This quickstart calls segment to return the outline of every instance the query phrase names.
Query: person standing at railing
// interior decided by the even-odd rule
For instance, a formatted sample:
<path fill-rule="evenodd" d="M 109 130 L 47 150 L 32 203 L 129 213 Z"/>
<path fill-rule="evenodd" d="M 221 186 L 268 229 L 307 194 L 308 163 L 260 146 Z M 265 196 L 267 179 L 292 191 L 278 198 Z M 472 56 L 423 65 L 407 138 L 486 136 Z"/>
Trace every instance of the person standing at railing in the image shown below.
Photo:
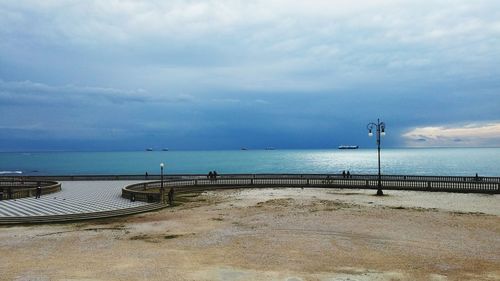
<path fill-rule="evenodd" d="M 39 182 L 36 189 L 36 199 L 40 198 L 41 197 L 41 193 L 42 189 L 41 191 L 41 186 L 40 182 Z"/>
<path fill-rule="evenodd" d="M 173 207 L 174 193 L 174 189 L 175 188 L 171 187 L 168 193 L 168 199 L 170 208 L 171 207 Z"/>

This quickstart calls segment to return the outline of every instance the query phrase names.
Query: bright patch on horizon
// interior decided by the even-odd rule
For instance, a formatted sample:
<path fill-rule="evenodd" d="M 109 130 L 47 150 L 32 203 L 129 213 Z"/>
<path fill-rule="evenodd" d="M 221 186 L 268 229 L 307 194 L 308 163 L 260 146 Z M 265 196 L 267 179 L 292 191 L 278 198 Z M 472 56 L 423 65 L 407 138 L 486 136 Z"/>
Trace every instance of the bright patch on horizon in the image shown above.
<path fill-rule="evenodd" d="M 484 146 L 500 146 L 500 122 L 495 123 L 481 124 L 469 124 L 458 127 L 433 126 L 416 128 L 402 135 L 408 146 L 418 147 L 429 146 Z"/>

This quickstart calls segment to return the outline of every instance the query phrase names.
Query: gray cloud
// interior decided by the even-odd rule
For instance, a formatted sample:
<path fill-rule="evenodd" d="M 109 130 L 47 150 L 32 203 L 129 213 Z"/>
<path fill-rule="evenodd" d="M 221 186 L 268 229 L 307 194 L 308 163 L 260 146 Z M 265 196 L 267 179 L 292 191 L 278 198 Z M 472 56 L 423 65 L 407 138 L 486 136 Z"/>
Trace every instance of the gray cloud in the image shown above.
<path fill-rule="evenodd" d="M 296 144 L 310 141 L 305 136 L 315 136 L 314 145 L 330 146 L 334 139 L 347 143 L 364 141 L 365 133 L 358 130 L 378 115 L 388 123 L 388 143 L 395 145 L 408 144 L 402 135 L 411 129 L 441 124 L 484 122 L 498 119 L 500 63 L 500 4 L 495 1 L 407 1 L 385 0 L 363 1 L 324 0 L 304 1 L 276 0 L 240 1 L 220 0 L 198 1 L 65 1 L 50 0 L 32 2 L 0 1 L 0 114 L 0 126 L 26 138 L 42 134 L 53 138 L 71 135 L 76 138 L 127 137 L 144 140 L 168 136 L 181 144 L 195 144 L 202 135 L 206 139 L 225 132 L 224 143 L 239 143 L 243 139 L 261 143 L 260 137 Z M 416 143 L 432 143 L 426 136 L 415 136 Z"/>
<path fill-rule="evenodd" d="M 3 19 L 5 46 L 17 46 L 21 43 L 36 44 L 43 48 L 69 50 L 80 53 L 83 57 L 112 63 L 111 68 L 125 61 L 130 65 L 145 67 L 146 74 L 173 68 L 174 72 L 162 77 L 166 83 L 176 83 L 178 79 L 199 79 L 202 85 L 226 87 L 241 87 L 245 89 L 304 90 L 322 90 L 343 87 L 352 87 L 361 80 L 367 82 L 391 79 L 397 72 L 398 78 L 407 80 L 419 75 L 433 81 L 477 76 L 485 62 L 500 59 L 497 49 L 500 33 L 498 12 L 494 12 L 500 5 L 490 1 L 471 3 L 466 1 L 423 3 L 419 1 L 372 1 L 365 3 L 338 1 L 312 1 L 305 4 L 301 1 L 259 1 L 249 2 L 222 1 L 172 1 L 162 2 L 110 1 L 60 2 L 20 4 L 5 3 L 0 7 L 8 16 Z M 187 68 L 188 76 L 179 77 L 182 68 Z M 450 70 L 449 65 L 457 66 Z"/>
<path fill-rule="evenodd" d="M 183 94 L 172 97 L 153 95 L 143 89 L 131 90 L 124 90 L 112 88 L 96 87 L 68 85 L 60 86 L 55 86 L 29 81 L 6 81 L 0 80 L 0 99 L 7 103 L 34 103 L 38 104 L 55 103 L 62 103 L 95 104 L 103 101 L 116 104 L 133 102 L 132 103 L 160 102 L 164 103 L 168 102 L 172 103 L 185 102 L 193 102 L 196 100 L 190 95 Z"/>
<path fill-rule="evenodd" d="M 91 99 L 96 102 L 104 100 L 112 103 L 129 102 L 144 102 L 151 99 L 144 90 L 127 91 L 110 88 L 90 87 L 79 87 L 74 85 L 56 86 L 50 86 L 46 84 L 28 81 L 4 81 L 0 80 L 0 96 L 4 101 L 8 100 L 15 101 L 23 100 L 23 102 L 27 102 L 31 100 L 38 103 L 50 102 L 54 102 L 58 100 L 65 100 L 63 101 L 75 100 L 82 101 Z"/>

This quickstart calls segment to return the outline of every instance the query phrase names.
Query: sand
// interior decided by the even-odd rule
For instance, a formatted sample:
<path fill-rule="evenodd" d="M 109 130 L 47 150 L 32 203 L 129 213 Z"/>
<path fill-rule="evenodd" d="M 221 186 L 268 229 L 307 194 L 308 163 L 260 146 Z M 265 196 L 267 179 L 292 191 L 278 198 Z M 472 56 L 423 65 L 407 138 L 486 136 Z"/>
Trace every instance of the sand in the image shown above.
<path fill-rule="evenodd" d="M 106 220 L 61 224 L 0 227 L 0 280 L 285 280 L 289 281 L 312 280 L 500 280 L 500 195 L 486 195 L 387 191 L 384 197 L 373 196 L 373 191 L 326 189 L 253 189 L 213 191 L 181 197 L 182 205 L 154 212 Z"/>

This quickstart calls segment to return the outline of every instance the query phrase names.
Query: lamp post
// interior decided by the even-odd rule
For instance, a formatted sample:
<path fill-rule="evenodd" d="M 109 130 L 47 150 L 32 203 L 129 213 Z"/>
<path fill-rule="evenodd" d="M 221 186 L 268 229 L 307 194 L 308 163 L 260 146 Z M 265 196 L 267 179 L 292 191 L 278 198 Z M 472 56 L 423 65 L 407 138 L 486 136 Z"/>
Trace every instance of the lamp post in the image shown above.
<path fill-rule="evenodd" d="M 378 197 L 383 195 L 381 181 L 381 177 L 380 156 L 380 152 L 381 136 L 385 136 L 385 123 L 379 121 L 381 120 L 377 119 L 377 123 L 370 122 L 367 126 L 367 128 L 369 133 L 368 134 L 370 137 L 373 136 L 373 129 L 376 129 L 376 138 L 378 154 L 378 188 L 377 193 Z"/>
<path fill-rule="evenodd" d="M 160 188 L 161 202 L 164 203 L 164 192 L 163 179 L 163 175 L 164 163 L 160 163 L 161 175 L 161 184 Z"/>

